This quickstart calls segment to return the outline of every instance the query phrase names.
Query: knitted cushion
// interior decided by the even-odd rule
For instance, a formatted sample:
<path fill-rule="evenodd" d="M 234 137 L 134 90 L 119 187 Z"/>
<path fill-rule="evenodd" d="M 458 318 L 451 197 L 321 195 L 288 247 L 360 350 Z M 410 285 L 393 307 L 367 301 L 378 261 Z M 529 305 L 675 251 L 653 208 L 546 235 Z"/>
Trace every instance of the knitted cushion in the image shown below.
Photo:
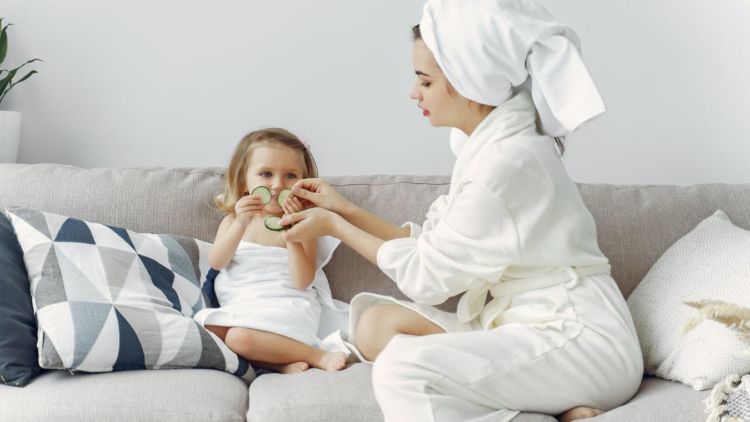
<path fill-rule="evenodd" d="M 627 300 L 639 337 L 646 372 L 660 377 L 685 383 L 697 390 L 709 389 L 729 374 L 750 372 L 750 357 L 739 353 L 747 348 L 748 344 L 736 334 L 722 325 L 712 321 L 701 324 L 683 336 L 682 329 L 695 315 L 695 311 L 683 303 L 707 300 L 732 302 L 740 306 L 750 306 L 750 290 L 747 286 L 750 281 L 750 232 L 734 225 L 722 211 L 718 211 L 698 224 L 692 231 L 676 242 L 661 256 Z"/>

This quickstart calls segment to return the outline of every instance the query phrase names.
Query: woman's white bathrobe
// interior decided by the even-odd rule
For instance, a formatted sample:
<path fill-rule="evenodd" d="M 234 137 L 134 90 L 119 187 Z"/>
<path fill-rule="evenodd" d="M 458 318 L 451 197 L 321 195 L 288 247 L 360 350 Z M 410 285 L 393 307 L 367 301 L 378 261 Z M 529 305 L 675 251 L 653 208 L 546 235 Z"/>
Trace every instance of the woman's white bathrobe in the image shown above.
<path fill-rule="evenodd" d="M 594 220 L 561 162 L 553 139 L 536 132 L 534 105 L 528 92 L 523 90 L 494 110 L 474 131 L 458 154 L 448 194 L 438 198 L 431 206 L 422 227 L 408 222 L 412 236 L 385 242 L 378 251 L 377 264 L 415 304 L 365 292 L 353 298 L 349 334 L 364 309 L 376 303 L 397 303 L 415 310 L 445 329 L 448 333 L 420 337 L 397 335 L 374 363 L 373 380 L 376 396 L 388 421 L 508 421 L 521 411 L 557 414 L 580 404 L 606 410 L 626 402 L 637 390 L 643 374 L 641 351 L 626 303 L 609 272 L 608 260 L 598 247 Z M 463 293 L 456 313 L 443 312 L 431 306 Z"/>

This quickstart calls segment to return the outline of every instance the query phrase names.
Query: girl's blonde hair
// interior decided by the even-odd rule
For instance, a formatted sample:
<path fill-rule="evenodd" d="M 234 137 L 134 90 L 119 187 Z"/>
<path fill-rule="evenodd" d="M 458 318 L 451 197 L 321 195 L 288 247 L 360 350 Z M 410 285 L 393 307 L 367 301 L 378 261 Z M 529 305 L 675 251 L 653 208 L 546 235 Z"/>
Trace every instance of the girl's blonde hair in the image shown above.
<path fill-rule="evenodd" d="M 313 178 L 318 177 L 317 166 L 307 146 L 295 135 L 285 129 L 277 128 L 268 128 L 251 132 L 242 138 L 236 147 L 224 175 L 225 182 L 223 191 L 214 198 L 214 206 L 228 214 L 233 214 L 236 202 L 250 189 L 246 185 L 245 177 L 251 158 L 254 149 L 264 144 L 277 145 L 301 151 L 304 157 L 305 167 L 303 178 Z"/>

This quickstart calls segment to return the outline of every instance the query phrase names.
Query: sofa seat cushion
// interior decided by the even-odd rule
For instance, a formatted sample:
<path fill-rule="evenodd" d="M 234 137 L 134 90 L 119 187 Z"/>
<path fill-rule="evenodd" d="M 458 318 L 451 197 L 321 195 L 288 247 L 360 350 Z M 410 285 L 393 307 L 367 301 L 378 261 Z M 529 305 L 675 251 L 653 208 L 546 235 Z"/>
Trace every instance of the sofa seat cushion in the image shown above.
<path fill-rule="evenodd" d="M 64 371 L 46 371 L 22 389 L 0 385 L 0 422 L 22 421 L 33 422 L 45 422 L 49 421 L 70 422 L 87 420 L 107 422 L 156 421 L 164 422 L 213 421 L 244 421 L 247 408 L 247 384 L 239 378 L 227 373 L 208 369 L 170 369 L 161 371 L 139 370 L 109 373 L 72 375 Z"/>
<path fill-rule="evenodd" d="M 383 421 L 383 416 L 375 398 L 371 382 L 371 364 L 356 363 L 341 371 L 330 372 L 314 369 L 295 375 L 267 374 L 257 377 L 250 386 L 247 421 L 282 422 L 322 422 Z M 555 422 L 554 418 L 546 415 L 527 413 L 521 413 L 512 422 Z"/>
<path fill-rule="evenodd" d="M 670 381 L 655 377 L 645 377 L 637 393 L 628 403 L 594 418 L 583 419 L 579 421 L 604 422 L 643 421 L 669 421 L 692 422 L 702 422 L 706 420 L 706 415 L 703 411 L 705 407 L 703 401 L 708 395 L 709 391 L 697 391 L 686 385 L 676 382 Z"/>

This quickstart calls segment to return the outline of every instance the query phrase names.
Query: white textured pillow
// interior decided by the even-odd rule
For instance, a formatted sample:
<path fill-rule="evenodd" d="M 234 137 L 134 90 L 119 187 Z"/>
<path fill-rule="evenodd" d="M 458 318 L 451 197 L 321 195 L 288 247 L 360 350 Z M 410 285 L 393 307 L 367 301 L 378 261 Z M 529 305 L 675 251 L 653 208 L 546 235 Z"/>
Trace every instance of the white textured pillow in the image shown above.
<path fill-rule="evenodd" d="M 708 389 L 731 373 L 744 374 L 750 371 L 750 358 L 738 354 L 750 346 L 726 327 L 713 321 L 706 321 L 684 335 L 680 332 L 687 322 L 697 316 L 696 310 L 682 303 L 686 301 L 721 300 L 743 306 L 750 306 L 750 232 L 734 225 L 723 211 L 717 211 L 675 243 L 661 256 L 627 300 L 639 337 L 646 373 L 687 384 L 698 390 Z"/>

